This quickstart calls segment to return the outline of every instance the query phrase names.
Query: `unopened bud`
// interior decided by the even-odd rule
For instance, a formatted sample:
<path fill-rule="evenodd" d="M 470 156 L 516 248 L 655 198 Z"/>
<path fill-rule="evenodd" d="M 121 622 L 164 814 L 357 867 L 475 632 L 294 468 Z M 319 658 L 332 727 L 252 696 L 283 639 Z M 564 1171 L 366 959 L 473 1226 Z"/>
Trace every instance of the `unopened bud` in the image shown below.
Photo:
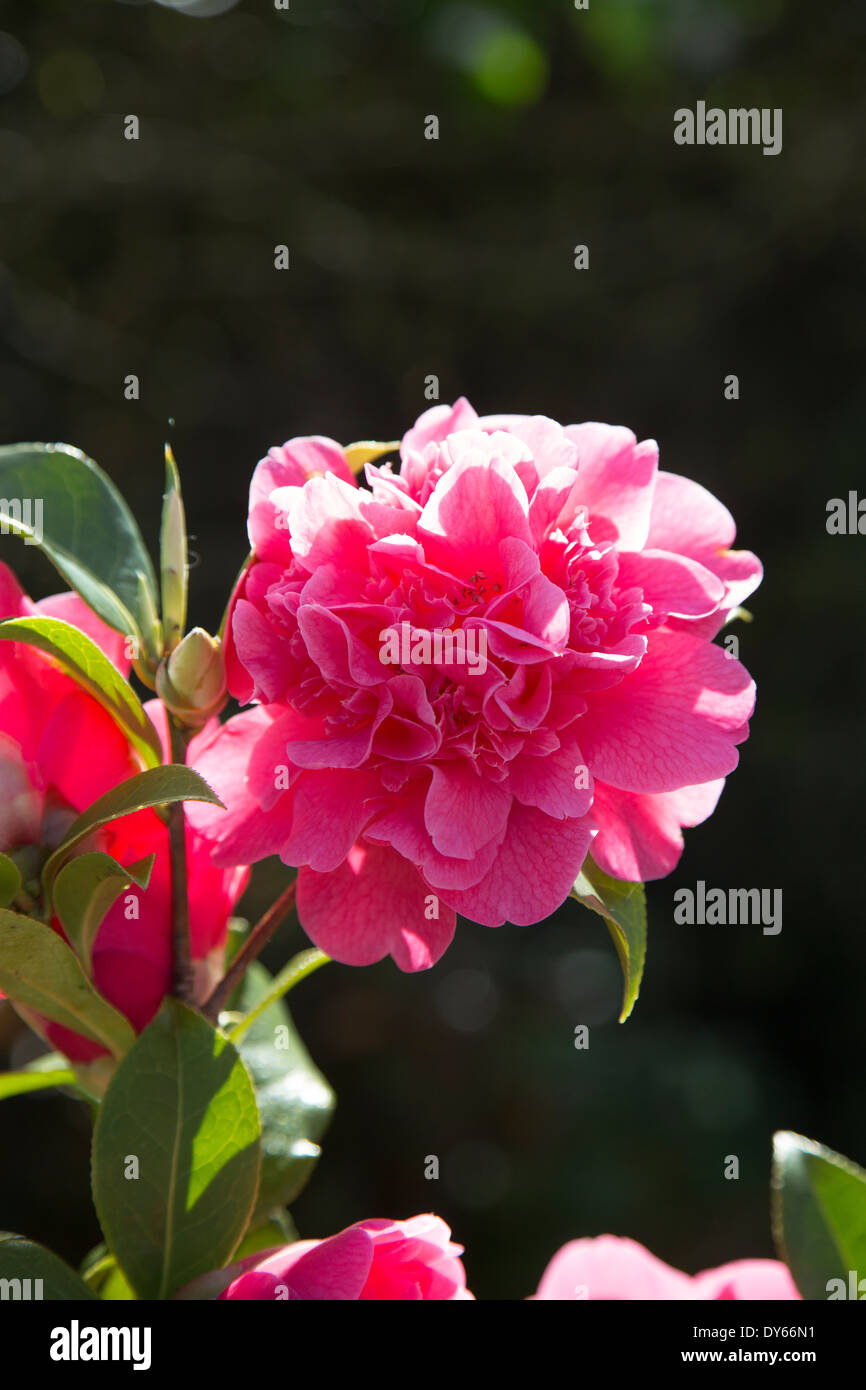
<path fill-rule="evenodd" d="M 157 674 L 156 691 L 168 710 L 186 725 L 195 727 L 203 724 L 221 709 L 226 699 L 226 683 L 221 643 L 197 626 L 189 632 L 162 663 Z"/>

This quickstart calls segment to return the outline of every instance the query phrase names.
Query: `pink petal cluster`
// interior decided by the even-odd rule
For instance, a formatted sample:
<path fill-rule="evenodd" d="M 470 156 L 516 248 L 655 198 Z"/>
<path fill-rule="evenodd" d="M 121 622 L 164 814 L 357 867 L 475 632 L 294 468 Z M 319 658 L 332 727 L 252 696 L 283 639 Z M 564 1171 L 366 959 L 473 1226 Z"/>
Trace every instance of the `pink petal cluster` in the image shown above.
<path fill-rule="evenodd" d="M 141 770 L 131 746 L 104 708 L 44 654 L 21 643 L 0 643 L 0 851 L 7 854 L 31 847 L 39 861 L 55 848 L 76 816 L 96 799 Z M 98 846 L 126 867 L 153 854 L 157 855 L 147 890 L 135 889 L 138 916 L 130 915 L 125 894 L 107 912 L 95 939 L 92 955 L 94 982 L 98 990 L 141 1031 L 154 1016 L 171 984 L 171 873 L 167 825 L 150 809 L 123 818 L 99 833 Z M 232 908 L 248 880 L 247 868 L 217 869 L 211 861 L 211 845 L 200 833 L 187 826 L 187 850 L 191 916 L 191 950 L 201 998 L 215 980 Z M 75 594 L 66 593 L 33 604 L 5 565 L 0 565 L 0 619 L 33 614 L 60 618 L 88 634 L 125 676 L 129 669 L 121 637 L 98 620 Z M 87 1062 L 104 1051 L 96 1043 L 60 1025 L 33 1017 L 49 1042 L 73 1060 Z M 168 762 L 167 731 L 163 706 L 154 700 L 146 708 L 160 735 Z M 55 918 L 53 928 L 62 934 L 60 922 Z"/>
<path fill-rule="evenodd" d="M 248 1258 L 224 1273 L 232 1279 L 219 1295 L 221 1300 L 304 1300 L 449 1301 L 470 1299 L 461 1258 L 462 1247 L 451 1242 L 449 1228 L 434 1215 L 423 1215 L 404 1221 L 368 1218 L 327 1239 L 302 1241 Z"/>
<path fill-rule="evenodd" d="M 710 815 L 747 734 L 755 687 L 741 664 L 712 640 L 730 612 L 760 582 L 761 566 L 753 554 L 731 550 L 736 528 L 728 511 L 697 483 L 658 470 L 657 446 L 622 428 L 593 423 L 563 427 L 547 417 L 481 417 L 463 400 L 427 411 L 402 441 L 400 470 L 367 464 L 367 488 L 357 488 L 339 445 L 323 438 L 294 439 L 259 463 L 252 483 L 249 526 L 253 555 L 233 599 L 227 658 L 231 693 L 257 705 L 235 717 L 201 751 L 198 766 L 230 807 L 229 814 L 195 809 L 196 823 L 218 838 L 217 864 L 249 863 L 273 852 L 299 869 L 298 902 L 302 925 L 323 950 L 347 964 L 370 964 L 389 952 L 404 971 L 428 967 L 444 952 L 458 914 L 490 926 L 541 921 L 566 899 L 588 850 L 608 874 L 631 881 L 670 873 L 683 849 L 682 831 Z M 383 636 L 398 631 L 434 654 L 427 660 L 384 658 Z M 463 640 L 435 654 L 434 633 Z M 467 653 L 484 648 L 483 670 Z"/>
<path fill-rule="evenodd" d="M 593 1239 L 575 1240 L 562 1247 L 547 1265 L 535 1296 L 537 1300 L 780 1300 L 796 1300 L 800 1298 L 787 1267 L 781 1262 L 765 1259 L 735 1261 L 691 1277 L 665 1264 L 644 1247 L 633 1240 L 606 1235 Z"/>

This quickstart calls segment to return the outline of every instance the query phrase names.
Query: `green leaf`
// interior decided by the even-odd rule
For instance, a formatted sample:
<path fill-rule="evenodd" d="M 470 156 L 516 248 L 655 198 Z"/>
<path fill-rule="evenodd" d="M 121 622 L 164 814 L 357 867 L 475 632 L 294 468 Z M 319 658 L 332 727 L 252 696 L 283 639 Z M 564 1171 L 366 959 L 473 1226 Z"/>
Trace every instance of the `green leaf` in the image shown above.
<path fill-rule="evenodd" d="M 94 1134 L 93 1171 L 94 1199 L 107 1242 L 129 1282 L 140 1298 L 165 1299 L 189 1281 L 226 1263 L 247 1227 L 255 1201 L 259 1171 L 259 1122 L 252 1082 L 235 1048 L 200 1016 L 174 999 L 168 999 L 118 1069 L 101 1104 Z M 132 1159 L 137 1160 L 138 1177 L 126 1177 Z"/>
<path fill-rule="evenodd" d="M 826 1300 L 833 1291 L 830 1280 L 842 1280 L 844 1288 L 843 1297 L 849 1297 L 849 1276 L 853 1274 L 854 1298 L 860 1279 L 866 1279 L 866 1172 L 850 1160 L 799 1134 L 783 1131 L 774 1135 L 773 1182 L 773 1222 L 776 1241 L 803 1299 Z"/>
<path fill-rule="evenodd" d="M 74 1071 L 67 1067 L 49 1071 L 38 1071 L 26 1069 L 13 1072 L 0 1072 L 0 1100 L 35 1091 L 60 1086 L 74 1085 L 77 1079 Z"/>
<path fill-rule="evenodd" d="M 22 1069 L 28 1073 L 35 1072 L 39 1073 L 64 1069 L 69 1065 L 67 1058 L 60 1051 L 51 1051 L 38 1055 Z"/>
<path fill-rule="evenodd" d="M 124 816 L 146 808 L 188 800 L 204 801 L 220 806 L 224 805 L 203 779 L 191 768 L 177 764 L 149 769 L 121 783 L 96 801 L 73 822 L 62 842 L 47 861 L 42 874 L 43 889 L 50 895 L 54 881 L 73 848 L 95 830 Z"/>
<path fill-rule="evenodd" d="M 290 960 L 276 975 L 268 980 L 265 992 L 258 998 L 253 1006 L 231 1028 L 229 1034 L 231 1040 L 236 1046 L 251 1029 L 256 1020 L 295 986 L 323 965 L 329 963 L 331 958 L 317 948 L 313 948 L 301 952 Z M 238 1011 L 234 1008 L 230 1011 L 234 1014 Z"/>
<path fill-rule="evenodd" d="M 154 647 L 152 625 L 156 602 L 156 579 L 135 519 L 116 488 L 95 462 L 76 449 L 66 444 L 22 443 L 0 447 L 0 521 L 40 546 L 59 572 L 105 622 L 122 633 L 138 636 L 150 651 Z M 41 503 L 41 518 L 37 513 L 37 503 Z M 29 499 L 29 525 L 26 504 Z"/>
<path fill-rule="evenodd" d="M 638 997 L 645 963 L 647 930 L 646 904 L 643 884 L 625 882 L 608 877 L 588 855 L 570 895 L 603 917 L 614 941 L 624 976 L 624 996 L 619 1022 L 625 1022 L 630 1015 Z"/>
<path fill-rule="evenodd" d="M 186 623 L 188 578 L 187 541 L 186 521 L 179 474 L 171 448 L 167 443 L 165 449 L 166 481 L 161 521 L 160 558 L 162 605 L 162 627 L 165 650 L 170 653 L 183 635 Z"/>
<path fill-rule="evenodd" d="M 288 1008 L 280 999 L 255 1018 L 238 1046 L 253 1078 L 262 1124 L 262 1159 L 261 1178 L 254 1221 L 294 1201 L 310 1177 L 321 1152 L 318 1143 L 330 1121 L 335 1103 L 334 1093 L 312 1061 L 294 1027 Z M 249 968 L 230 1008 L 246 1013 L 254 1009 L 268 994 L 273 984 L 269 973 L 257 961 Z"/>
<path fill-rule="evenodd" d="M 74 857 L 58 873 L 53 890 L 54 906 L 70 944 L 82 962 L 88 975 L 92 976 L 92 946 L 105 915 L 123 891 L 134 883 L 143 890 L 147 888 L 156 855 L 152 854 L 126 869 L 109 855 L 101 852 L 91 852 Z"/>
<path fill-rule="evenodd" d="M 93 1301 L 95 1296 L 84 1281 L 59 1257 L 44 1247 L 19 1235 L 0 1230 L 0 1280 L 31 1281 L 29 1292 L 32 1299 L 39 1297 L 47 1301 Z M 41 1281 L 38 1294 L 33 1281 Z M 26 1285 L 19 1290 L 19 1296 L 23 1295 Z M 3 1297 L 15 1297 L 15 1294 L 7 1293 Z"/>
<path fill-rule="evenodd" d="M 85 1101 L 91 1099 L 80 1074 L 81 1064 L 71 1064 L 61 1052 L 51 1051 L 40 1055 L 19 1071 L 0 1073 L 0 1099 L 52 1087 L 64 1087 Z M 28 1009 L 18 1005 L 16 1010 L 35 1032 L 40 1032 L 38 1023 Z M 115 1064 L 104 1056 L 89 1065 L 94 1068 L 98 1060 L 112 1068 Z"/>
<path fill-rule="evenodd" d="M 174 1296 L 177 1301 L 215 1301 L 219 1296 L 241 1272 L 241 1262 L 251 1256 L 295 1242 L 300 1238 L 288 1213 L 280 1212 L 272 1219 L 250 1229 L 234 1254 L 232 1264 L 221 1269 L 210 1271 L 187 1285 Z"/>
<path fill-rule="evenodd" d="M 156 767 L 162 763 L 162 750 L 157 732 L 132 688 L 112 663 L 88 636 L 67 622 L 51 617 L 26 617 L 0 622 L 0 640 L 19 642 L 35 647 L 55 659 L 70 676 L 103 706 L 141 757 L 146 767 Z"/>
<path fill-rule="evenodd" d="M 6 854 L 0 854 L 0 907 L 4 908 L 9 906 L 20 891 L 22 884 L 21 874 L 16 864 Z"/>
<path fill-rule="evenodd" d="M 114 1259 L 106 1270 L 105 1276 L 99 1287 L 99 1298 L 103 1301 L 131 1301 L 136 1299 L 136 1295 Z"/>
<path fill-rule="evenodd" d="M 112 1058 L 102 1055 L 86 1063 L 74 1061 L 73 1066 L 76 1073 L 76 1091 L 81 1098 L 90 1104 L 95 1120 L 96 1108 L 101 1101 L 116 1069 L 117 1062 Z"/>
<path fill-rule="evenodd" d="M 398 451 L 400 447 L 400 441 L 383 442 L 373 441 L 359 441 L 345 446 L 344 453 L 348 467 L 355 474 L 362 472 L 366 463 L 371 462 L 384 455 Z"/>
<path fill-rule="evenodd" d="M 135 1295 L 117 1264 L 116 1260 L 103 1243 L 91 1251 L 82 1264 L 80 1272 L 85 1283 L 103 1301 L 124 1301 L 135 1300 Z"/>
<path fill-rule="evenodd" d="M 298 1240 L 298 1233 L 287 1213 L 280 1213 L 279 1217 L 275 1217 L 251 1226 L 232 1257 L 235 1262 L 267 1250 L 275 1249 Z"/>
<path fill-rule="evenodd" d="M 76 955 L 52 928 L 23 915 L 0 909 L 0 987 L 12 1001 L 86 1036 L 120 1058 L 134 1042 L 134 1033 L 127 1019 L 98 994 L 86 976 Z"/>

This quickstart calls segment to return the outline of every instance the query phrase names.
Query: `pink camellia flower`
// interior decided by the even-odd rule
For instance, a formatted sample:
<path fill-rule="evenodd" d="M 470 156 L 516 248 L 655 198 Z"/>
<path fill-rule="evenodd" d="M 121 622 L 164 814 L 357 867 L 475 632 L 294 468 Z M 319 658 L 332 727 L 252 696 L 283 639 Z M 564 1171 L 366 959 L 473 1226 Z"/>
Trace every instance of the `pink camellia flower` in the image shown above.
<path fill-rule="evenodd" d="M 316 944 L 340 961 L 361 966 L 390 954 L 405 971 L 431 966 L 452 939 L 456 912 L 485 925 L 537 923 L 564 902 L 589 849 L 600 867 L 618 879 L 641 880 L 670 873 L 683 849 L 682 831 L 710 815 L 747 734 L 755 687 L 740 663 L 712 641 L 727 616 L 760 581 L 761 565 L 750 553 L 731 551 L 735 526 L 727 510 L 698 484 L 657 469 L 657 446 L 622 428 L 593 423 L 564 427 L 545 417 L 479 417 L 463 400 L 427 411 L 403 439 L 401 468 L 366 465 L 367 490 L 347 479 L 343 453 L 332 440 L 294 439 L 260 463 L 253 479 L 249 529 L 254 555 L 234 594 L 228 658 L 231 693 L 259 704 L 235 717 L 200 752 L 197 765 L 231 810 L 192 809 L 195 822 L 219 841 L 215 862 L 230 866 L 274 853 L 299 868 L 298 906 L 302 924 Z"/>
<path fill-rule="evenodd" d="M 302 1241 L 247 1258 L 219 1274 L 220 1281 L 230 1280 L 218 1297 L 223 1300 L 306 1300 L 449 1301 L 470 1299 L 461 1258 L 463 1248 L 450 1241 L 450 1230 L 444 1222 L 430 1214 L 401 1221 L 366 1219 L 327 1239 Z"/>
<path fill-rule="evenodd" d="M 787 1267 L 779 1261 L 760 1259 L 736 1261 L 691 1277 L 662 1262 L 644 1247 L 633 1240 L 606 1235 L 593 1239 L 582 1239 L 569 1242 L 555 1254 L 544 1272 L 535 1297 L 539 1300 L 796 1300 L 800 1298 Z"/>
<path fill-rule="evenodd" d="M 36 874 L 50 851 L 57 846 L 74 818 L 96 799 L 141 770 L 131 746 L 104 708 L 45 655 L 23 643 L 0 643 L 0 852 L 13 855 Z M 124 893 L 107 912 L 95 938 L 92 954 L 94 984 L 139 1032 L 152 1019 L 171 984 L 172 948 L 171 872 L 167 825 L 150 809 L 116 821 L 98 834 L 98 847 L 127 867 L 155 853 L 156 857 L 147 890 L 134 889 L 135 908 Z M 219 870 L 212 864 L 210 843 L 188 825 L 187 848 L 191 924 L 191 952 L 197 975 L 198 997 L 204 997 L 215 979 L 232 909 L 247 881 L 248 869 Z M 108 628 L 71 592 L 33 604 L 23 593 L 8 567 L 0 564 L 0 619 L 34 614 L 59 618 L 86 632 L 125 675 L 129 668 L 122 637 Z M 74 1061 L 87 1062 L 105 1052 L 97 1043 L 56 1023 L 27 1014 L 54 1046 Z M 167 730 L 163 706 L 154 700 L 146 708 L 160 734 L 168 761 Z M 51 925 L 62 935 L 61 923 L 55 918 Z"/>
<path fill-rule="evenodd" d="M 289 440 L 281 447 L 272 447 L 257 466 L 251 482 L 249 503 L 248 532 L 253 553 L 257 562 L 273 562 L 279 565 L 292 552 L 286 545 L 286 503 L 290 489 L 300 488 L 311 478 L 332 475 L 354 489 L 357 485 L 354 475 L 348 467 L 344 451 L 335 441 L 318 435 Z M 226 629 L 225 657 L 229 690 L 245 704 L 253 695 L 254 683 L 239 660 L 232 635 L 236 602 L 245 594 L 247 577 L 245 572 L 232 597 Z"/>

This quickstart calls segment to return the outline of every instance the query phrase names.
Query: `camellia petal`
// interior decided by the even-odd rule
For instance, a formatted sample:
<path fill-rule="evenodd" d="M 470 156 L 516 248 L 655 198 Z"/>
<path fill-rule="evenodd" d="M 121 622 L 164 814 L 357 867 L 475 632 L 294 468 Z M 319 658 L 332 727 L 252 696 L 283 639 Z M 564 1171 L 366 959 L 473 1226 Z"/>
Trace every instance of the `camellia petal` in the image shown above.
<path fill-rule="evenodd" d="M 569 1242 L 555 1254 L 543 1274 L 535 1298 L 542 1301 L 599 1300 L 617 1301 L 630 1300 L 798 1300 L 800 1296 L 785 1265 L 774 1260 L 741 1260 L 691 1277 L 666 1264 L 641 1245 L 630 1239 L 607 1235 Z"/>
<path fill-rule="evenodd" d="M 308 933 L 320 950 L 348 964 L 369 965 L 390 954 L 404 971 L 428 968 L 441 956 L 453 937 L 456 917 L 423 882 L 415 867 L 391 849 L 369 843 L 360 843 L 353 848 L 342 865 L 332 873 L 321 874 L 302 867 L 298 878 L 298 911 Z"/>
<path fill-rule="evenodd" d="M 366 1219 L 325 1240 L 305 1240 L 248 1257 L 222 1273 L 229 1282 L 219 1296 L 221 1300 L 338 1301 L 447 1301 L 471 1299 L 461 1259 L 462 1247 L 450 1241 L 450 1228 L 436 1216 L 428 1215 L 401 1221 Z"/>

